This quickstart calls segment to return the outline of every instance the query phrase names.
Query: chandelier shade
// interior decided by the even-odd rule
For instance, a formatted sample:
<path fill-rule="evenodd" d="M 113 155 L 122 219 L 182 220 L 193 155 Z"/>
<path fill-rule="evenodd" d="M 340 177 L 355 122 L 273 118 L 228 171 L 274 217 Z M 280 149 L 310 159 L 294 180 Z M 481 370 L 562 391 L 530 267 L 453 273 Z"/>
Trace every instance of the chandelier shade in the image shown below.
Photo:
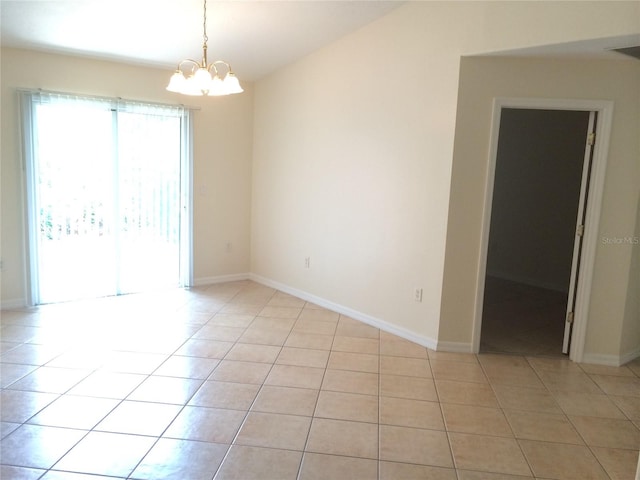
<path fill-rule="evenodd" d="M 227 62 L 219 60 L 208 63 L 207 58 L 207 43 L 208 39 L 206 31 L 206 0 L 204 0 L 203 43 L 203 50 L 202 63 L 192 59 L 186 59 L 180 62 L 172 76 L 166 89 L 171 92 L 194 96 L 221 96 L 244 92 L 238 79 Z"/>

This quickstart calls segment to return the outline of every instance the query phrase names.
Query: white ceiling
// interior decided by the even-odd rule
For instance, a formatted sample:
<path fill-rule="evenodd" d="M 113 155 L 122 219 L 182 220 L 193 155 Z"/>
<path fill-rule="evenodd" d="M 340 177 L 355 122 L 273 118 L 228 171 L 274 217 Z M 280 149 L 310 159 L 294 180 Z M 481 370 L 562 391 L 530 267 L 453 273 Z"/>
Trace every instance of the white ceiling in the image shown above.
<path fill-rule="evenodd" d="M 80 55 L 172 69 L 185 57 L 200 60 L 203 28 L 203 0 L 0 0 L 1 45 L 7 46 Z M 227 60 L 241 79 L 256 80 L 379 18 L 405 2 L 398 0 L 285 0 L 209 0 L 207 6 L 207 24 L 209 61 Z M 640 34 L 612 39 L 604 39 L 501 52 L 497 54 L 523 56 L 585 56 L 623 59 L 628 57 L 608 51 L 611 47 L 640 45 Z"/>
<path fill-rule="evenodd" d="M 201 59 L 203 35 L 203 0 L 0 0 L 1 43 L 5 46 L 74 54 L 140 64 L 173 68 L 184 58 Z M 235 0 L 227 1 L 208 0 L 207 5 L 208 60 L 227 60 L 241 79 L 254 80 L 268 74 L 369 23 L 402 4 L 399 0 L 339 1 L 320 0 L 308 1 Z"/>
<path fill-rule="evenodd" d="M 583 58 L 617 60 L 633 60 L 633 57 L 627 56 L 617 52 L 613 49 L 636 46 L 640 45 L 640 34 L 633 34 L 614 37 L 601 38 L 557 44 L 546 45 L 528 48 L 508 50 L 497 52 L 491 52 L 487 55 L 496 56 L 539 57 Z"/>

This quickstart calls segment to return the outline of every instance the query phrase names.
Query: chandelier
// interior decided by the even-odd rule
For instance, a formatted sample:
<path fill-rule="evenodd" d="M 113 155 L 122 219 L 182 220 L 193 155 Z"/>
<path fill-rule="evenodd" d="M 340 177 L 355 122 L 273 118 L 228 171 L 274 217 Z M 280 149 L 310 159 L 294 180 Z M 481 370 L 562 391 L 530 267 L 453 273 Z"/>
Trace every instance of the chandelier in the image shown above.
<path fill-rule="evenodd" d="M 218 60 L 208 64 L 207 57 L 207 43 L 208 39 L 206 31 L 206 0 L 204 0 L 203 43 L 203 53 L 202 64 L 189 58 L 181 61 L 174 72 L 166 89 L 169 91 L 191 96 L 221 96 L 244 92 L 238 80 L 228 62 Z M 182 70 L 186 67 L 186 72 Z"/>

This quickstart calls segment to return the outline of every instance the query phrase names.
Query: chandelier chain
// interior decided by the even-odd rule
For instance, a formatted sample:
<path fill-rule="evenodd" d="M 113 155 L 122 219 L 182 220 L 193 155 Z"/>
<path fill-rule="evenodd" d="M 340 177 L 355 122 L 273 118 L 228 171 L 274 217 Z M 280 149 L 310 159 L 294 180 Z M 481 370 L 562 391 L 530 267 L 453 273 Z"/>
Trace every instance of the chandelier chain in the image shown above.
<path fill-rule="evenodd" d="M 208 40 L 207 31 L 206 27 L 207 17 L 207 4 L 206 0 L 204 0 L 204 5 L 203 12 L 204 10 L 203 19 L 203 35 L 204 43 L 205 47 Z"/>

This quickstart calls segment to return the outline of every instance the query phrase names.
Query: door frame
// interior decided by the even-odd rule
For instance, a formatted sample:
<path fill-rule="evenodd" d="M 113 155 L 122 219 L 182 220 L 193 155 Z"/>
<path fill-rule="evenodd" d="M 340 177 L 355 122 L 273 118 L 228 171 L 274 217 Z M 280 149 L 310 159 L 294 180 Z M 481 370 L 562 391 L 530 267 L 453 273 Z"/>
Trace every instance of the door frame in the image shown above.
<path fill-rule="evenodd" d="M 484 202 L 480 258 L 477 274 L 475 306 L 475 314 L 472 337 L 472 346 L 475 353 L 479 352 L 480 346 L 489 236 L 501 115 L 503 108 L 551 110 L 594 111 L 599 115 L 596 127 L 596 140 L 593 153 L 593 161 L 588 192 L 580 269 L 577 280 L 576 303 L 569 358 L 574 361 L 582 363 L 588 322 L 589 306 L 598 236 L 611 127 L 613 118 L 613 102 L 601 100 L 559 99 L 496 97 L 493 101 L 493 108 L 490 134 L 489 157 Z"/>

